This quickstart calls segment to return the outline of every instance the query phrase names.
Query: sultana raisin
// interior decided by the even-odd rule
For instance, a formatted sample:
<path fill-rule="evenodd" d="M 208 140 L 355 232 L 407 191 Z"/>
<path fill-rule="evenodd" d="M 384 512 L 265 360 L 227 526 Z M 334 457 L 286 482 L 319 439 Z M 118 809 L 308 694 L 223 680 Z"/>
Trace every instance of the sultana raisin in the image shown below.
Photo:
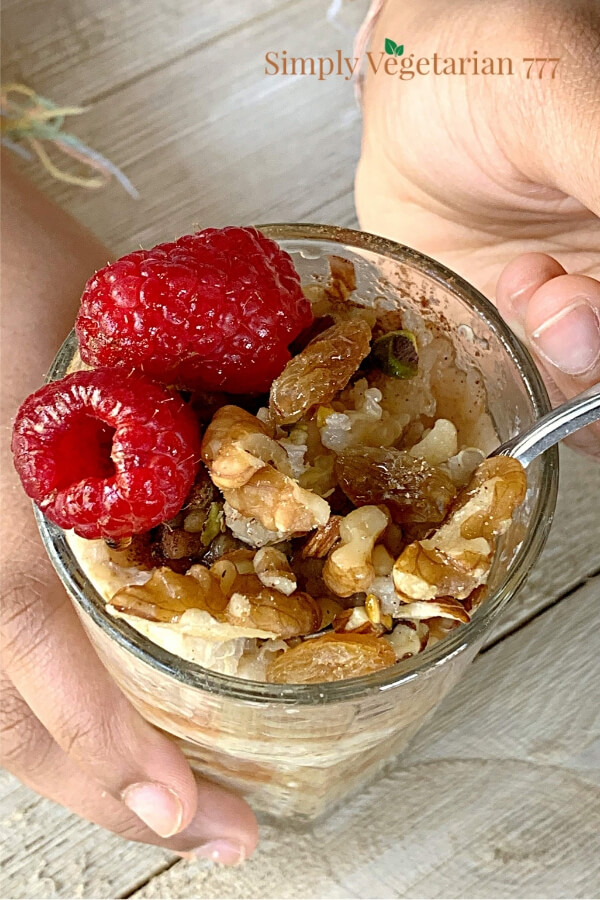
<path fill-rule="evenodd" d="M 313 407 L 329 403 L 338 392 L 343 389 L 369 352 L 371 332 L 370 326 L 361 318 L 341 322 L 331 327 L 310 342 L 305 349 L 288 363 L 282 373 L 272 384 L 270 396 L 270 408 L 278 424 L 290 424 L 296 422 Z"/>
<path fill-rule="evenodd" d="M 335 681 L 362 676 L 394 664 L 396 660 L 395 652 L 386 639 L 366 634 L 347 634 L 327 633 L 299 644 L 276 658 L 270 664 L 267 671 L 267 681 L 277 683 L 315 683 Z"/>
<path fill-rule="evenodd" d="M 428 464 L 425 460 L 412 457 L 407 451 L 390 448 L 382 448 L 358 445 L 342 452 L 336 459 L 335 472 L 339 485 L 352 502 L 357 506 L 386 504 L 395 523 L 437 523 L 443 520 L 456 494 L 455 486 L 449 477 L 439 468 Z"/>

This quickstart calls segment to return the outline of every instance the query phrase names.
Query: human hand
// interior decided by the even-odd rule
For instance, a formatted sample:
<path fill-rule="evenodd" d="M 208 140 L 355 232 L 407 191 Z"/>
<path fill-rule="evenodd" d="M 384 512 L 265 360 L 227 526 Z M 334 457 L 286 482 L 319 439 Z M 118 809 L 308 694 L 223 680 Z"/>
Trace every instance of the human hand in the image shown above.
<path fill-rule="evenodd" d="M 178 746 L 143 720 L 112 681 L 89 642 L 73 608 L 42 547 L 28 501 L 13 469 L 9 443 L 10 421 L 26 394 L 40 385 L 44 371 L 74 319 L 77 296 L 91 271 L 107 261 L 107 251 L 77 224 L 3 165 L 3 232 L 2 236 L 3 370 L 2 418 L 4 438 L 0 446 L 0 493 L 3 503 L 0 543 L 3 594 L 0 612 L 0 763 L 31 788 L 88 819 L 128 839 L 159 845 L 180 853 L 202 856 L 232 865 L 252 853 L 257 841 L 257 825 L 253 813 L 241 798 L 194 775 Z"/>
<path fill-rule="evenodd" d="M 5 533 L 2 541 L 11 540 L 3 580 L 0 688 L 0 764 L 34 790 L 124 838 L 162 846 L 190 857 L 200 856 L 234 865 L 252 853 L 257 841 L 257 825 L 251 810 L 241 798 L 201 778 L 195 779 L 180 749 L 141 718 L 115 685 L 97 657 L 62 586 L 47 560 L 39 538 L 34 533 L 31 510 L 20 504 L 11 510 L 14 535 Z"/>
<path fill-rule="evenodd" d="M 363 101 L 364 115 L 363 149 L 356 179 L 357 208 L 362 227 L 415 247 L 444 262 L 497 302 L 500 312 L 536 357 L 555 404 L 600 380 L 600 54 L 600 8 L 594 0 L 579 0 L 567 5 L 558 0 L 500 0 L 492 6 L 473 0 L 458 3 L 447 0 L 387 0 L 370 43 L 377 54 L 388 36 L 405 46 L 405 53 L 431 57 L 434 49 L 440 57 L 472 56 L 511 57 L 515 74 L 482 76 L 417 75 L 411 81 L 367 72 Z M 527 79 L 523 57 L 561 57 L 555 78 Z M 600 456 L 600 431 L 597 426 L 582 431 L 573 443 Z"/>

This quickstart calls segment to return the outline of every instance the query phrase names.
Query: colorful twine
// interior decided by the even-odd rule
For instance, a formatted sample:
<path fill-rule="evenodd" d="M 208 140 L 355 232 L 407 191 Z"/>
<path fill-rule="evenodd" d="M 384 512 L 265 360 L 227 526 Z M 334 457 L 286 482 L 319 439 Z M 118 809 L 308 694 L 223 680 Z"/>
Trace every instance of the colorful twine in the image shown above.
<path fill-rule="evenodd" d="M 129 195 L 137 199 L 138 193 L 129 180 L 117 167 L 98 152 L 89 147 L 72 134 L 63 130 L 64 118 L 83 114 L 86 110 L 82 107 L 60 107 L 48 99 L 38 95 L 30 88 L 18 82 L 0 87 L 0 132 L 2 145 L 26 159 L 33 159 L 35 155 L 49 174 L 60 181 L 90 189 L 98 189 L 104 187 L 112 177 L 116 178 Z M 99 174 L 86 176 L 75 174 L 58 167 L 51 159 L 44 145 L 45 141 L 60 150 L 65 156 L 72 158 Z"/>

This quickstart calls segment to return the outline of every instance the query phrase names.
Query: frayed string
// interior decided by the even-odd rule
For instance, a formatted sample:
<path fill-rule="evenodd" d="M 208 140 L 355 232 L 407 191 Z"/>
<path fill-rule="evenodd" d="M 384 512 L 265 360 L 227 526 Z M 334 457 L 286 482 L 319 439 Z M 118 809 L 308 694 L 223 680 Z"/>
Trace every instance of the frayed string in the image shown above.
<path fill-rule="evenodd" d="M 51 101 L 36 94 L 31 88 L 19 83 L 13 83 L 0 88 L 0 131 L 2 144 L 27 160 L 36 156 L 46 171 L 53 177 L 63 182 L 91 189 L 99 189 L 106 185 L 112 177 L 116 178 L 131 197 L 138 198 L 139 194 L 128 179 L 113 163 L 68 132 L 62 130 L 65 118 L 82 114 L 87 110 L 83 107 L 60 107 Z M 86 176 L 74 174 L 59 167 L 51 159 L 43 143 L 47 142 L 67 156 L 90 168 L 98 174 Z"/>

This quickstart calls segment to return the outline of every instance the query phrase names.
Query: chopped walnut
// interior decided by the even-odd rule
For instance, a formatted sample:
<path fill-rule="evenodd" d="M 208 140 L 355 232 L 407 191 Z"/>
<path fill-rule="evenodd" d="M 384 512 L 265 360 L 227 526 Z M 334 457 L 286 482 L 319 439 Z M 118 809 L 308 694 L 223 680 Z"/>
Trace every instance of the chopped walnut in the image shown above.
<path fill-rule="evenodd" d="M 469 614 L 465 609 L 461 602 L 451 597 L 446 597 L 442 599 L 434 601 L 415 601 L 404 604 L 400 610 L 402 618 L 419 620 L 440 617 L 451 619 L 467 624 L 470 620 Z"/>
<path fill-rule="evenodd" d="M 458 453 L 458 440 L 456 428 L 452 422 L 446 419 L 437 419 L 431 431 L 409 450 L 411 456 L 424 459 L 432 466 L 436 466 L 447 461 Z"/>
<path fill-rule="evenodd" d="M 290 424 L 296 422 L 313 407 L 329 403 L 338 392 L 343 389 L 368 353 L 370 348 L 371 329 L 363 319 L 355 319 L 336 324 L 311 341 L 303 351 L 288 362 L 282 373 L 272 384 L 270 395 L 270 409 L 278 424 Z"/>
<path fill-rule="evenodd" d="M 220 618 L 227 604 L 227 598 L 223 595 L 218 582 L 210 572 L 201 565 L 191 567 L 189 574 L 184 575 L 178 574 L 165 567 L 155 569 L 150 579 L 142 585 L 129 585 L 117 591 L 111 600 L 111 604 L 116 610 L 151 621 L 160 622 L 177 622 L 183 613 L 192 608 L 206 611 L 215 617 Z"/>
<path fill-rule="evenodd" d="M 244 543 L 237 539 L 228 530 L 224 533 L 218 534 L 210 544 L 202 559 L 202 563 L 209 567 L 225 553 L 245 547 Z"/>
<path fill-rule="evenodd" d="M 393 577 L 396 590 L 403 599 L 427 601 L 451 597 L 461 600 L 467 598 L 475 588 L 486 582 L 493 558 L 496 537 L 508 528 L 514 511 L 524 499 L 527 486 L 525 471 L 519 462 L 507 457 L 497 457 L 485 460 L 476 470 L 467 488 L 460 494 L 444 524 L 429 538 L 409 544 L 394 564 Z"/>
<path fill-rule="evenodd" d="M 202 458 L 208 469 L 213 483 L 222 490 L 239 488 L 246 484 L 256 472 L 270 465 L 276 466 L 286 474 L 290 474 L 289 460 L 285 451 L 269 433 L 268 427 L 256 417 L 238 407 L 229 405 L 219 409 L 206 429 L 202 443 Z"/>
<path fill-rule="evenodd" d="M 318 559 L 326 557 L 330 551 L 339 540 L 340 534 L 340 523 L 344 520 L 342 516 L 334 515 L 329 518 L 327 523 L 318 527 L 313 533 L 308 536 L 301 550 L 301 555 L 303 559 L 316 558 Z"/>
<path fill-rule="evenodd" d="M 356 290 L 356 274 L 354 264 L 346 258 L 335 255 L 330 255 L 328 259 L 330 271 L 330 278 L 329 283 L 326 288 L 326 295 L 334 302 L 346 303 L 354 290 Z"/>
<path fill-rule="evenodd" d="M 326 316 L 336 322 L 350 320 L 355 321 L 359 318 L 365 319 L 372 328 L 377 323 L 377 310 L 366 306 L 361 302 L 354 299 L 352 295 L 357 287 L 355 266 L 351 261 L 343 257 L 331 254 L 328 258 L 330 274 L 326 284 L 318 283 L 311 283 L 303 286 L 304 293 L 310 301 L 315 316 Z"/>
<path fill-rule="evenodd" d="M 218 581 L 221 591 L 226 597 L 230 596 L 233 585 L 239 573 L 233 561 L 225 559 L 220 559 L 211 565 L 210 572 Z"/>
<path fill-rule="evenodd" d="M 232 507 L 229 503 L 225 503 L 224 507 L 225 521 L 228 528 L 236 539 L 251 547 L 258 548 L 270 544 L 282 542 L 293 535 L 282 532 L 268 530 L 255 518 L 243 515 Z"/>
<path fill-rule="evenodd" d="M 297 580 L 284 553 L 273 547 L 263 547 L 256 552 L 253 562 L 255 572 L 262 584 L 288 596 L 292 594 L 297 588 Z"/>
<path fill-rule="evenodd" d="M 358 606 L 349 609 L 343 610 L 336 616 L 332 623 L 333 631 L 337 633 L 344 633 L 367 634 L 380 635 L 384 633 L 385 629 L 381 623 L 375 623 L 369 618 L 365 606 Z"/>
<path fill-rule="evenodd" d="M 427 648 L 433 646 L 448 635 L 453 630 L 460 626 L 461 623 L 458 620 L 439 617 L 428 619 L 427 624 L 429 631 L 429 635 L 426 643 Z M 426 624 L 424 623 L 415 623 L 418 624 Z"/>
<path fill-rule="evenodd" d="M 328 587 L 338 596 L 348 597 L 357 592 L 366 591 L 375 577 L 375 572 L 372 561 L 373 548 L 378 537 L 383 533 L 389 522 L 388 515 L 376 506 L 365 506 L 353 511 L 344 518 L 340 525 L 340 534 L 341 544 L 329 554 L 323 570 L 323 578 Z"/>
<path fill-rule="evenodd" d="M 256 575 L 238 575 L 231 588 L 231 596 L 224 612 L 225 620 L 230 624 L 243 628 L 248 627 L 270 632 L 280 638 L 285 639 L 312 633 L 320 629 L 322 618 L 320 605 L 308 594 L 297 591 L 288 596 L 273 588 L 264 586 Z"/>
<path fill-rule="evenodd" d="M 325 525 L 329 518 L 330 510 L 327 501 L 310 491 L 303 488 L 291 478 L 270 467 L 265 467 L 258 471 L 241 487 L 223 490 L 223 494 L 228 504 L 240 514 L 250 519 L 256 519 L 265 529 L 278 535 L 280 541 L 293 534 L 305 533 L 320 525 Z"/>
<path fill-rule="evenodd" d="M 478 448 L 468 447 L 461 450 L 455 455 L 449 458 L 441 467 L 451 478 L 456 485 L 463 488 L 470 480 L 476 468 L 485 459 L 485 454 Z"/>
<path fill-rule="evenodd" d="M 221 489 L 226 502 L 225 512 L 227 524 L 236 536 L 256 546 L 283 539 L 297 533 L 303 533 L 327 522 L 330 510 L 326 501 L 315 494 L 301 487 L 292 477 L 288 454 L 280 444 L 267 434 L 267 427 L 254 416 L 236 407 L 228 406 L 219 410 L 208 427 L 203 440 L 202 454 L 212 479 Z M 251 535 L 253 520 L 269 534 Z"/>
<path fill-rule="evenodd" d="M 422 622 L 399 621 L 387 639 L 394 649 L 398 660 L 409 658 L 421 652 L 427 645 L 429 634 L 429 628 L 427 624 Z"/>
<path fill-rule="evenodd" d="M 376 576 L 380 577 L 390 575 L 392 572 L 394 564 L 394 559 L 387 549 L 384 544 L 378 544 L 373 548 L 372 561 Z"/>
<path fill-rule="evenodd" d="M 233 564 L 238 574 L 243 575 L 254 573 L 254 560 L 255 554 L 253 550 L 244 547 L 229 551 L 223 554 L 217 561 L 218 564 L 225 561 Z"/>

